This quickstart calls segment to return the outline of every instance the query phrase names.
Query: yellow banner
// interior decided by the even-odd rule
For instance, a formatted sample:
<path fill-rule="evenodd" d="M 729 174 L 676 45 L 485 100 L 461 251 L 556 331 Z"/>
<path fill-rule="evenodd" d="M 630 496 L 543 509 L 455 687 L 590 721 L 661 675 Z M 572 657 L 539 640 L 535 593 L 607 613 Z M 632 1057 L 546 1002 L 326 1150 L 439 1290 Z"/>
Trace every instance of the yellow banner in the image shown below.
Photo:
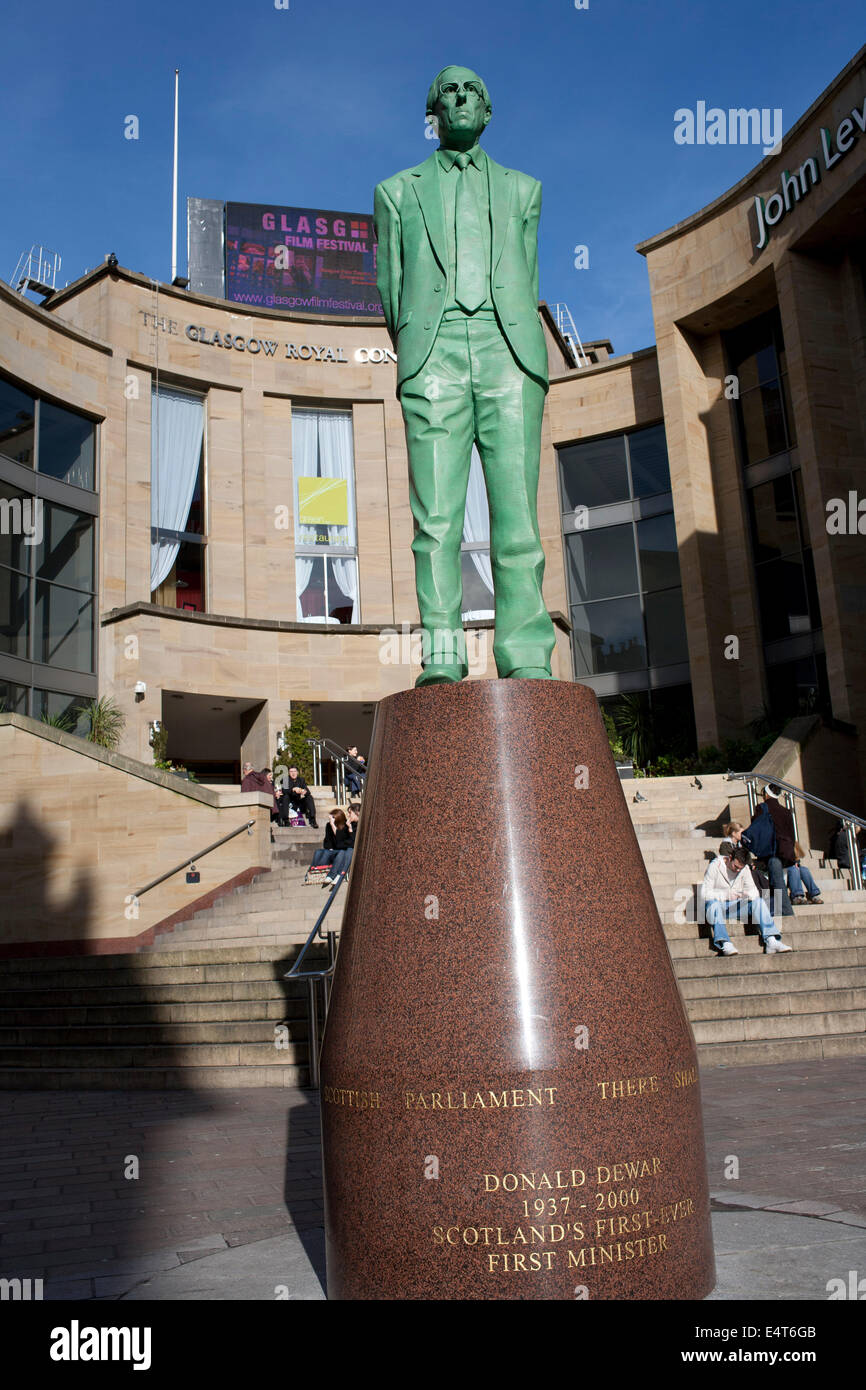
<path fill-rule="evenodd" d="M 320 478 L 299 478 L 298 483 L 299 505 L 299 522 L 303 525 L 311 525 L 322 524 L 348 526 L 348 487 L 346 479 Z"/>

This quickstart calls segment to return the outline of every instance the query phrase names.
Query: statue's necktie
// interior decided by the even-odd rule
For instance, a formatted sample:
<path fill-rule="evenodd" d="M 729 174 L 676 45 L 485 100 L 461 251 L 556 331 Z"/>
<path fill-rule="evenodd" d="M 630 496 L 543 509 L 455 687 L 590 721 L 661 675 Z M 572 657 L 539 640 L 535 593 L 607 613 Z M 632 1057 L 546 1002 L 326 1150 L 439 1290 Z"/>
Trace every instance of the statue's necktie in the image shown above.
<path fill-rule="evenodd" d="M 468 153 L 458 153 L 454 159 L 459 171 L 455 207 L 456 278 L 455 295 L 458 304 L 468 312 L 474 312 L 486 298 L 484 245 L 477 201 L 470 180 L 475 176 L 466 168 L 471 162 Z"/>

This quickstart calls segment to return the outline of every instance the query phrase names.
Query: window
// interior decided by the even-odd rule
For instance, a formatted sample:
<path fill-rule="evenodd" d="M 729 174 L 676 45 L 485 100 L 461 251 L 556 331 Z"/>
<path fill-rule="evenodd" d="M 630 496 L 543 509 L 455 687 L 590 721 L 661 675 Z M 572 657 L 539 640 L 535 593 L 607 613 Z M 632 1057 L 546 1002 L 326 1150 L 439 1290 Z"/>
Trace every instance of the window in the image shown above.
<path fill-rule="evenodd" d="M 96 585 L 95 532 L 98 509 L 96 495 L 96 424 L 84 415 L 0 378 L 0 707 L 40 716 L 48 698 L 54 714 L 55 694 L 35 687 L 56 684 L 96 695 Z M 83 701 L 88 695 L 62 696 L 63 701 Z"/>
<path fill-rule="evenodd" d="M 671 485 L 664 427 L 660 424 L 654 427 L 637 431 L 626 436 L 632 481 L 632 495 L 637 498 L 671 491 Z"/>
<path fill-rule="evenodd" d="M 85 738 L 89 730 L 90 725 L 88 717 L 82 712 L 82 707 L 86 702 L 86 697 L 45 689 L 33 689 L 33 718 L 59 723 L 61 728 Z"/>
<path fill-rule="evenodd" d="M 14 713 L 27 714 L 27 701 L 28 691 L 27 687 L 8 681 L 0 680 L 0 713 Z"/>
<path fill-rule="evenodd" d="M 792 465 L 791 450 L 796 444 L 781 320 L 775 309 L 725 335 L 730 366 L 739 378 L 740 397 L 736 407 L 752 544 L 754 577 L 763 639 L 768 696 L 773 711 L 787 713 L 814 706 L 816 699 L 825 702 L 828 691 L 822 671 L 820 607 L 805 516 L 800 469 Z M 768 469 L 756 470 L 750 466 L 773 459 Z M 755 481 L 769 470 L 777 474 L 768 480 Z"/>
<path fill-rule="evenodd" d="M 630 495 L 624 435 L 610 438 L 586 441 L 559 450 L 563 511 L 572 511 L 579 506 L 590 508 L 626 500 Z"/>
<path fill-rule="evenodd" d="M 28 576 L 0 566 L 0 651 L 12 656 L 28 658 L 30 580 Z"/>
<path fill-rule="evenodd" d="M 755 563 L 759 563 L 799 551 L 800 543 L 793 474 L 787 473 L 750 490 L 749 495 Z"/>
<path fill-rule="evenodd" d="M 86 418 L 66 409 L 42 400 L 39 410 L 39 471 L 67 483 L 93 491 L 95 474 L 94 461 L 94 427 Z"/>
<path fill-rule="evenodd" d="M 571 533 L 565 537 L 572 599 L 584 602 L 621 594 L 634 593 L 638 590 L 637 567 L 632 524 L 604 527 Z"/>
<path fill-rule="evenodd" d="M 688 650 L 681 589 L 677 588 L 645 594 L 645 610 L 648 650 L 648 664 L 654 667 L 688 662 Z"/>
<path fill-rule="evenodd" d="M 35 462 L 35 420 L 36 402 L 33 397 L 0 378 L 0 452 L 6 457 L 27 466 L 33 467 Z"/>
<path fill-rule="evenodd" d="M 301 621 L 344 624 L 360 622 L 358 586 L 352 414 L 348 411 L 295 409 L 292 413 L 292 437 L 295 515 L 297 617 Z"/>
<path fill-rule="evenodd" d="M 572 606 L 571 613 L 576 670 L 577 676 L 636 670 L 647 665 L 647 658 L 640 596 Z"/>
<path fill-rule="evenodd" d="M 645 685 L 650 686 L 650 668 L 679 666 L 688 663 L 688 656 L 675 525 L 669 493 L 670 481 L 664 426 L 660 424 L 610 438 L 591 440 L 559 450 L 564 541 L 573 633 L 574 670 L 577 679 L 613 676 L 617 673 L 630 673 L 627 688 L 632 691 L 641 683 L 634 673 L 644 672 Z M 618 686 L 607 679 L 597 687 L 606 691 Z M 641 504 L 646 497 L 655 498 L 650 509 Z M 641 512 L 658 510 L 658 514 L 646 516 Z M 575 517 L 575 507 L 586 509 Z"/>
<path fill-rule="evenodd" d="M 173 387 L 160 386 L 152 395 L 151 475 L 151 590 L 155 603 L 205 612 L 205 563 L 206 545 L 204 491 L 205 477 L 204 402 L 202 397 Z"/>
<path fill-rule="evenodd" d="M 91 491 L 95 490 L 95 425 L 90 419 L 70 409 L 36 397 L 5 380 L 0 379 L 0 455 L 61 481 Z"/>
<path fill-rule="evenodd" d="M 774 310 L 726 334 L 725 339 L 731 372 L 738 378 L 739 397 L 736 403 L 745 465 L 754 464 L 792 448 L 795 444 L 784 347 L 778 310 Z"/>
<path fill-rule="evenodd" d="M 638 522 L 636 527 L 642 584 L 642 588 L 646 591 L 669 587 L 680 583 L 680 574 L 674 518 L 671 512 Z"/>
<path fill-rule="evenodd" d="M 825 657 L 821 652 L 814 655 L 792 661 L 767 665 L 768 702 L 772 713 L 778 718 L 786 718 L 823 709 L 829 711 L 831 705 Z"/>
<path fill-rule="evenodd" d="M 94 516 L 39 499 L 28 498 L 8 484 L 0 482 L 0 512 L 5 508 L 9 534 L 0 534 L 0 651 L 24 659 L 87 673 L 95 671 L 94 618 L 95 583 Z M 31 596 L 33 603 L 33 627 L 30 618 Z"/>
<path fill-rule="evenodd" d="M 492 568 L 490 557 L 490 527 L 488 502 L 482 464 L 477 449 L 473 444 L 462 538 L 461 567 L 463 584 L 462 621 L 494 618 L 494 602 Z"/>

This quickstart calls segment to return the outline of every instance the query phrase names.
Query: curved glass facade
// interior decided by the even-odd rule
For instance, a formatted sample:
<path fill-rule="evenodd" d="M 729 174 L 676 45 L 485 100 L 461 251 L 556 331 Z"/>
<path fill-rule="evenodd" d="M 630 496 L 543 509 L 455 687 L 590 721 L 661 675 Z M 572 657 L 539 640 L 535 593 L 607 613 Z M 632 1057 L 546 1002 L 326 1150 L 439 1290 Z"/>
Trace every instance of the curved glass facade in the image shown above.
<path fill-rule="evenodd" d="M 575 678 L 594 687 L 600 696 L 688 681 L 688 657 L 677 546 L 664 427 L 660 424 L 645 429 L 587 441 L 559 449 L 562 518 L 569 593 Z"/>
<path fill-rule="evenodd" d="M 96 490 L 97 424 L 83 414 L 48 400 L 10 380 L 0 377 L 0 709 L 51 718 L 63 715 L 72 728 L 79 723 L 78 707 L 96 694 L 96 531 L 98 508 Z"/>

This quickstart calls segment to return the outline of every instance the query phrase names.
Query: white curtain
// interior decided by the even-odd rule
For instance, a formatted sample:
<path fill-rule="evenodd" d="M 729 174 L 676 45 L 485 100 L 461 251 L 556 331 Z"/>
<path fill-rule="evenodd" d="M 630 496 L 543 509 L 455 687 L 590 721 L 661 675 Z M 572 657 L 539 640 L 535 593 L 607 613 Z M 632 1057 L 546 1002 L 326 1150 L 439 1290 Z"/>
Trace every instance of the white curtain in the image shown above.
<path fill-rule="evenodd" d="M 312 575 L 314 563 L 313 558 L 296 557 L 296 575 L 297 613 L 298 621 L 321 621 L 315 617 L 306 618 L 302 610 L 301 599 L 309 584 Z"/>
<path fill-rule="evenodd" d="M 295 531 L 297 543 L 315 543 L 316 527 L 302 526 L 299 519 L 300 507 L 298 495 L 297 480 L 301 478 L 313 478 L 317 476 L 318 454 L 318 414 L 312 411 L 292 410 L 292 440 L 293 470 L 296 483 L 296 498 Z M 299 575 L 298 584 L 298 595 L 302 592 Z"/>
<path fill-rule="evenodd" d="M 490 532 L 488 500 L 481 461 L 477 448 L 473 445 L 463 531 L 463 541 L 489 544 Z M 485 551 L 474 550 L 470 552 L 474 567 L 491 597 L 491 608 L 464 612 L 463 617 L 467 620 L 494 617 L 492 569 L 489 550 Z"/>
<path fill-rule="evenodd" d="M 204 422 L 204 404 L 202 398 L 173 388 L 161 387 L 152 396 L 151 526 L 158 529 L 152 541 L 151 591 L 156 590 L 164 581 L 174 565 L 179 548 L 179 541 L 159 536 L 160 531 L 180 531 L 185 529 L 200 464 Z"/>
<path fill-rule="evenodd" d="M 340 588 L 346 596 L 352 600 L 352 607 L 351 622 L 356 623 L 358 619 L 357 565 L 355 559 L 344 559 L 333 557 L 332 560 L 334 576 Z"/>
<path fill-rule="evenodd" d="M 314 546 L 322 527 L 301 524 L 297 479 L 318 477 L 344 480 L 346 484 L 347 510 L 347 525 L 327 525 L 327 544 L 318 547 L 323 558 L 333 560 L 333 577 L 352 604 L 352 622 L 358 621 L 357 559 L 333 557 L 330 546 L 354 547 L 356 542 L 353 425 L 351 412 L 299 409 L 292 412 L 293 471 L 296 482 L 296 544 L 303 546 Z M 298 557 L 296 563 L 298 618 L 303 621 L 338 623 L 337 618 L 304 616 L 301 610 L 301 597 L 310 582 L 314 562 L 312 558 Z"/>
<path fill-rule="evenodd" d="M 348 527 L 328 526 L 329 544 L 354 546 L 355 542 L 354 518 L 355 514 L 353 442 L 353 428 L 352 415 L 346 412 L 322 411 L 318 413 L 319 455 L 320 473 L 322 477 L 346 480 L 347 487 L 347 509 Z"/>

